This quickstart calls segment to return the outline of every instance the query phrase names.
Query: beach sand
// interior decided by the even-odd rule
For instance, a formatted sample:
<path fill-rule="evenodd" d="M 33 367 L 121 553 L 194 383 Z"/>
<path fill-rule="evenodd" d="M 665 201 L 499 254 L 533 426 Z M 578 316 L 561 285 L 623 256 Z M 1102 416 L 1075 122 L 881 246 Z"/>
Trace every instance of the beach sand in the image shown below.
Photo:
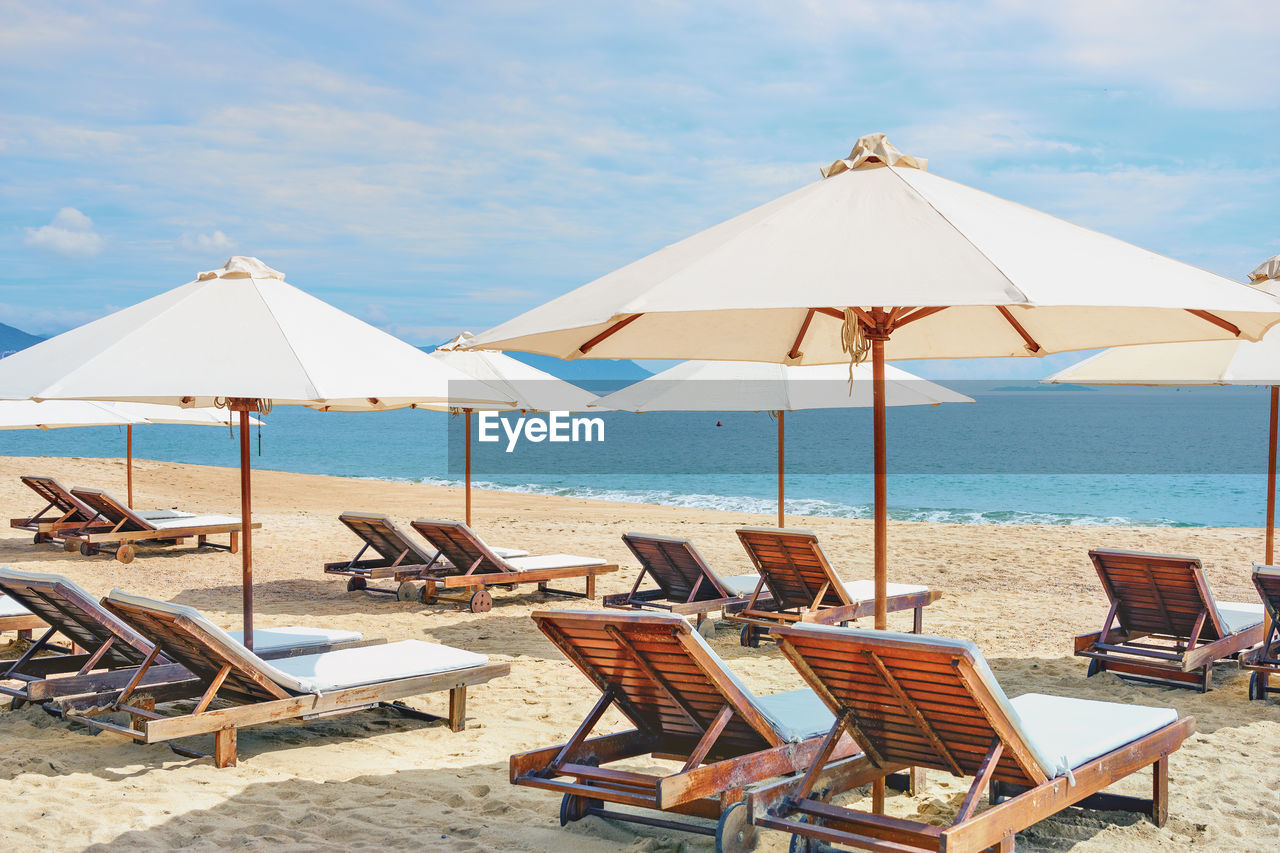
<path fill-rule="evenodd" d="M 240 732 L 240 766 L 224 770 L 110 734 L 93 737 L 34 708 L 0 711 L 0 850 L 237 849 L 664 851 L 713 851 L 711 839 L 590 818 L 562 829 L 558 823 L 559 795 L 507 784 L 508 755 L 565 741 L 599 695 L 539 632 L 527 616 L 537 609 L 584 606 L 573 600 L 495 591 L 495 609 L 483 615 L 345 591 L 344 579 L 322 574 L 320 564 L 352 555 L 359 543 L 335 518 L 343 510 L 385 512 L 400 520 L 461 517 L 462 492 L 451 488 L 271 472 L 254 472 L 256 606 L 259 626 L 303 624 L 360 630 L 368 637 L 425 639 L 467 648 L 511 664 L 511 675 L 470 690 L 465 732 L 376 710 L 303 724 L 274 724 Z M 930 584 L 944 595 L 924 612 L 927 632 L 977 641 L 1009 695 L 1036 692 L 1173 707 L 1198 719 L 1198 732 L 1170 759 L 1170 819 L 1161 830 L 1140 816 L 1070 810 L 1019 835 L 1020 850 L 1130 851 L 1164 849 L 1235 851 L 1272 849 L 1280 816 L 1280 702 L 1248 702 L 1247 676 L 1233 664 L 1219 665 L 1211 693 L 1131 686 L 1108 674 L 1085 680 L 1086 661 L 1070 655 L 1073 634 L 1101 626 L 1106 601 L 1085 552 L 1103 546 L 1200 555 L 1219 600 L 1256 601 L 1247 570 L 1261 555 L 1262 533 L 1246 529 L 1100 528 L 890 523 L 890 580 Z M 547 552 L 599 555 L 624 568 L 601 578 L 600 592 L 625 591 L 638 570 L 619 535 L 631 530 L 690 537 L 718 571 L 733 575 L 750 569 L 733 532 L 736 526 L 771 523 L 767 516 L 478 491 L 474 527 L 491 542 Z M 224 627 L 239 627 L 240 558 L 218 550 L 143 549 L 128 567 L 104 555 L 85 559 L 6 528 L 0 535 L 0 561 L 19 569 L 64 573 L 97 595 L 115 586 L 196 606 Z M 239 473 L 232 469 L 137 461 L 135 505 L 237 514 Z M 0 464 L 0 503 L 10 518 L 39 508 L 17 475 L 35 472 L 124 494 L 123 460 L 5 458 Z M 870 576 L 872 533 L 870 522 L 797 517 L 791 524 L 816 530 L 831 561 L 849 579 Z M 740 648 L 737 631 L 725 627 L 712 643 L 753 689 L 766 692 L 797 687 L 800 679 L 774 648 Z M 907 817 L 943 818 L 957 809 L 967 783 L 933 772 L 922 796 L 891 795 L 888 812 Z M 1150 776 L 1144 771 L 1116 787 L 1123 792 L 1149 792 Z M 788 836 L 765 832 L 760 850 L 786 851 Z M 414 700 L 429 711 L 444 708 L 443 694 Z M 910 614 L 896 614 L 889 626 L 908 629 Z M 603 726 L 621 727 L 621 718 L 611 714 Z M 190 744 L 208 752 L 209 738 Z"/>

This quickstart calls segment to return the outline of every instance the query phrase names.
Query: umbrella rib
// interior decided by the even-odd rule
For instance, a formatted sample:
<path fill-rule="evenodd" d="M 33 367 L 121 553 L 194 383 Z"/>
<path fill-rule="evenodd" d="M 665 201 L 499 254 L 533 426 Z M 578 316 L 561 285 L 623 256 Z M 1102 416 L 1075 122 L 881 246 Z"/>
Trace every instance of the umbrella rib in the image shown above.
<path fill-rule="evenodd" d="M 1042 348 L 1017 320 L 1013 317 L 1010 311 L 1005 306 L 999 305 L 996 308 L 1008 323 L 1018 334 L 1023 340 L 1028 351 L 1034 354 L 1040 352 Z"/>
<path fill-rule="evenodd" d="M 615 323 L 602 332 L 581 345 L 578 349 L 580 354 L 585 355 L 599 344 L 631 323 L 643 316 L 643 312 L 630 315 Z"/>
<path fill-rule="evenodd" d="M 796 359 L 801 355 L 800 346 L 809 328 L 814 315 L 817 309 L 809 308 L 802 323 L 792 346 L 788 354 L 788 358 L 792 360 Z"/>
<path fill-rule="evenodd" d="M 1197 309 L 1185 309 L 1191 314 L 1229 332 L 1236 337 L 1239 337 L 1241 333 L 1239 328 L 1225 319 L 1219 317 L 1208 311 Z"/>

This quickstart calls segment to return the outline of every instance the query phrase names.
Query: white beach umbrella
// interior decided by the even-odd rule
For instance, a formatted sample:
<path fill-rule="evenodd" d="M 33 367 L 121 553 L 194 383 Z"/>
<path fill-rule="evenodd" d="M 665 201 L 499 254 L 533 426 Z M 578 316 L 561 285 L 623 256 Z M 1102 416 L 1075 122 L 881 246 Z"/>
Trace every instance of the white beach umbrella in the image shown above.
<path fill-rule="evenodd" d="M 126 426 L 127 503 L 133 508 L 133 426 L 144 424 L 167 424 L 229 427 L 234 421 L 231 412 L 212 408 L 184 408 L 159 404 L 117 403 L 83 400 L 47 400 L 43 402 L 28 400 L 0 400 L 0 430 L 37 429 L 43 430 L 95 426 Z M 251 424 L 262 424 L 255 418 L 250 418 Z"/>
<path fill-rule="evenodd" d="M 496 392 L 510 403 L 453 406 L 452 410 L 463 412 L 466 437 L 464 467 L 466 524 L 472 524 L 471 465 L 471 416 L 474 411 L 505 411 L 576 412 L 583 411 L 596 399 L 596 395 L 502 353 L 467 349 L 473 339 L 471 332 L 464 332 L 436 349 L 429 355 Z"/>
<path fill-rule="evenodd" d="M 200 273 L 196 280 L 0 360 L 0 399 L 82 399 L 224 407 L 237 412 L 241 434 L 240 448 L 245 642 L 252 645 L 252 554 L 250 461 L 248 427 L 250 412 L 269 412 L 275 405 L 304 405 L 324 410 L 361 411 L 459 403 L 449 395 L 450 383 L 475 385 L 471 380 L 414 347 L 287 284 L 284 275 L 255 258 L 233 257 L 221 269 Z M 473 402 L 504 402 L 500 396 L 486 396 Z"/>
<path fill-rule="evenodd" d="M 824 179 L 656 252 L 477 336 L 476 347 L 530 351 L 562 357 L 713 359 L 815 364 L 872 358 L 874 380 L 876 628 L 885 627 L 887 509 L 883 379 L 884 359 L 1033 356 L 1059 351 L 1164 341 L 1257 338 L 1280 318 L 1280 301 L 1248 287 L 924 171 L 925 161 L 901 155 L 878 133 L 860 139 L 849 157 L 822 169 Z"/>
<path fill-rule="evenodd" d="M 815 409 L 864 408 L 873 406 L 873 387 L 871 367 L 860 363 L 851 371 L 844 365 L 797 366 L 759 362 L 687 361 L 598 399 L 598 405 L 616 410 L 636 412 L 667 411 L 770 411 L 777 419 L 778 465 L 778 527 L 785 527 L 785 412 Z M 974 403 L 973 399 L 895 367 L 885 365 L 885 406 L 936 405 L 943 403 Z"/>
<path fill-rule="evenodd" d="M 1265 548 L 1265 562 L 1271 566 L 1274 555 L 1275 493 L 1277 458 L 1277 432 L 1280 421 L 1280 329 L 1273 329 L 1258 341 L 1223 341 L 1159 344 L 1108 349 L 1042 380 L 1054 384 L 1158 386 L 1240 386 L 1269 385 L 1271 398 Z M 1248 276 L 1255 288 L 1273 295 L 1280 295 L 1280 259 L 1280 254 L 1267 260 Z"/>

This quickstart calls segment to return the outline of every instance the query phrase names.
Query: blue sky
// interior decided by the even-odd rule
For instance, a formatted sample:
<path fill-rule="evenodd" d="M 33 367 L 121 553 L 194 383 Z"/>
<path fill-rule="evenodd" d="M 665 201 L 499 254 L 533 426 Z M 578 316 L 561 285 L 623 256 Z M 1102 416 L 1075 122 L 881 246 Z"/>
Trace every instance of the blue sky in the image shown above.
<path fill-rule="evenodd" d="M 881 130 L 903 151 L 929 158 L 931 170 L 1237 279 L 1280 248 L 1280 56 L 1272 37 L 1280 12 L 1272 2 L 1000 2 L 614 3 L 604 4 L 324 2 L 13 3 L 0 4 L 0 321 L 48 335 L 182 283 L 234 254 L 253 254 L 287 273 L 288 280 L 417 344 L 443 340 L 462 328 L 479 331 L 671 242 L 817 178 L 817 167 L 845 154 L 858 135 Z M 930 364 L 930 376 L 1044 375 L 1076 356 L 999 363 Z"/>

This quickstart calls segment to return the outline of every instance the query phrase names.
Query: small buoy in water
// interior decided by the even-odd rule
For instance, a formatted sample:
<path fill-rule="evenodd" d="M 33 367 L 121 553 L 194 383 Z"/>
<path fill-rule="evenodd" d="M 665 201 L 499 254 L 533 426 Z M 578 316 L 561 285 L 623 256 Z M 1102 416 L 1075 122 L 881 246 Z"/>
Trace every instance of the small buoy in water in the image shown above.
<path fill-rule="evenodd" d="M 717 420 L 716 427 L 720 427 L 722 426 L 722 422 Z"/>

